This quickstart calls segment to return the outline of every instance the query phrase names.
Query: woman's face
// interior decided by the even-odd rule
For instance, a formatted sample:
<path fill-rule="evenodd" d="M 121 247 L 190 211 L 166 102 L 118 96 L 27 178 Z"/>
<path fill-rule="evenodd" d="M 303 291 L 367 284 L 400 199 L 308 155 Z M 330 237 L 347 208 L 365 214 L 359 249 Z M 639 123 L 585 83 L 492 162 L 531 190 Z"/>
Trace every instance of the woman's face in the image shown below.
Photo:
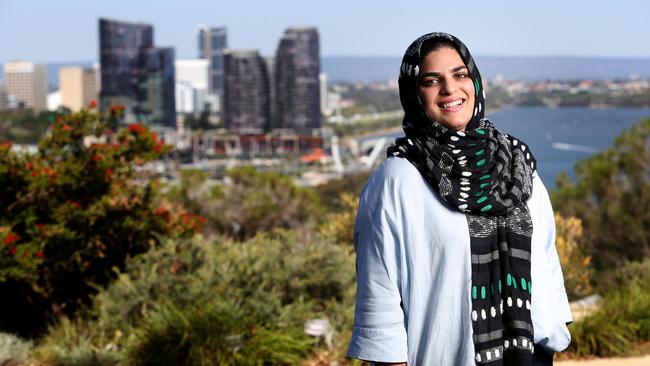
<path fill-rule="evenodd" d="M 475 88 L 467 68 L 456 50 L 447 47 L 443 47 L 429 53 L 421 63 L 418 75 L 418 91 L 420 99 L 429 119 L 436 121 L 449 128 L 458 131 L 464 131 L 472 116 L 475 99 Z"/>

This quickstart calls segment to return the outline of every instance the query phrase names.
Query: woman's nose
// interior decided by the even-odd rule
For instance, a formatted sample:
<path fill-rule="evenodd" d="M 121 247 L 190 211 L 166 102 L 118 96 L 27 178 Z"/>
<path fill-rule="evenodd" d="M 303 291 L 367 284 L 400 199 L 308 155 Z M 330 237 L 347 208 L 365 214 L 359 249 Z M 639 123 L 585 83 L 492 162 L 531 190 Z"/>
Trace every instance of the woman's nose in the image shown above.
<path fill-rule="evenodd" d="M 443 83 L 441 92 L 445 94 L 446 95 L 450 95 L 454 93 L 458 88 L 458 81 L 453 78 L 446 78 Z"/>

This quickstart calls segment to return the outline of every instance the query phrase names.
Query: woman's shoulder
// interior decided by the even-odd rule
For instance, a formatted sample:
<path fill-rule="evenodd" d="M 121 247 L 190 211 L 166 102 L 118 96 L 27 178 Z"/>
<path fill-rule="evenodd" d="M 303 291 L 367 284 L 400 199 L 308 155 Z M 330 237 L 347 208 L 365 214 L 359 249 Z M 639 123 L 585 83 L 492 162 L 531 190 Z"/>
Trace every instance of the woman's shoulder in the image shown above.
<path fill-rule="evenodd" d="M 421 180 L 421 176 L 417 168 L 406 159 L 399 157 L 390 157 L 384 161 L 371 176 L 370 181 L 379 181 L 383 182 L 388 181 L 400 182 L 404 181 L 408 182 L 412 182 L 417 179 Z"/>

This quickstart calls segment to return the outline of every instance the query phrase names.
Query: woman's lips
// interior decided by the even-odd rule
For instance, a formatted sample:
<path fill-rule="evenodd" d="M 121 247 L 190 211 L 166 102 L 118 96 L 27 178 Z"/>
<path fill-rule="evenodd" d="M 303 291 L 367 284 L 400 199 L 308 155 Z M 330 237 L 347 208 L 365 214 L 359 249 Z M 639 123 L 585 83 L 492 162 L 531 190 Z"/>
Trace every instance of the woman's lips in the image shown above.
<path fill-rule="evenodd" d="M 439 103 L 438 106 L 443 112 L 455 112 L 461 110 L 464 105 L 465 101 L 465 100 L 461 98 L 462 99 L 458 99 L 451 101 L 447 101 L 443 103 Z"/>

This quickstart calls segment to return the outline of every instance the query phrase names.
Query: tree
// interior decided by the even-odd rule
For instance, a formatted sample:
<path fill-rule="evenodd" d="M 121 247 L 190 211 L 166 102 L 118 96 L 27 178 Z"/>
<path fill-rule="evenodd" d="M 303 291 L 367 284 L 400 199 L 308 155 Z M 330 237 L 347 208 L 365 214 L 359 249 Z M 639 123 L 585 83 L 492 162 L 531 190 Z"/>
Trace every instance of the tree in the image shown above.
<path fill-rule="evenodd" d="M 584 224 L 585 241 L 597 269 L 610 268 L 631 260 L 638 260 L 650 255 L 650 119 L 646 119 L 618 136 L 614 145 L 576 164 L 577 181 L 573 183 L 566 177 L 559 177 L 558 182 L 558 189 L 551 194 L 555 208 L 565 217 L 574 216 L 580 218 Z"/>
<path fill-rule="evenodd" d="M 155 207 L 156 182 L 136 178 L 134 167 L 158 158 L 168 150 L 155 133 L 140 124 L 133 124 L 114 133 L 106 127 L 120 118 L 123 108 L 115 105 L 106 115 L 100 115 L 93 109 L 58 118 L 40 141 L 36 155 L 11 152 L 11 142 L 0 145 L 0 291 L 0 328 L 26 335 L 36 335 L 50 321 L 61 314 L 72 315 L 88 303 L 97 286 L 107 285 L 115 276 L 114 267 L 123 268 L 128 258 L 146 251 L 158 242 L 161 235 L 188 235 L 201 223 L 199 218 L 180 211 Z M 89 144 L 89 138 L 93 136 L 103 143 Z"/>

